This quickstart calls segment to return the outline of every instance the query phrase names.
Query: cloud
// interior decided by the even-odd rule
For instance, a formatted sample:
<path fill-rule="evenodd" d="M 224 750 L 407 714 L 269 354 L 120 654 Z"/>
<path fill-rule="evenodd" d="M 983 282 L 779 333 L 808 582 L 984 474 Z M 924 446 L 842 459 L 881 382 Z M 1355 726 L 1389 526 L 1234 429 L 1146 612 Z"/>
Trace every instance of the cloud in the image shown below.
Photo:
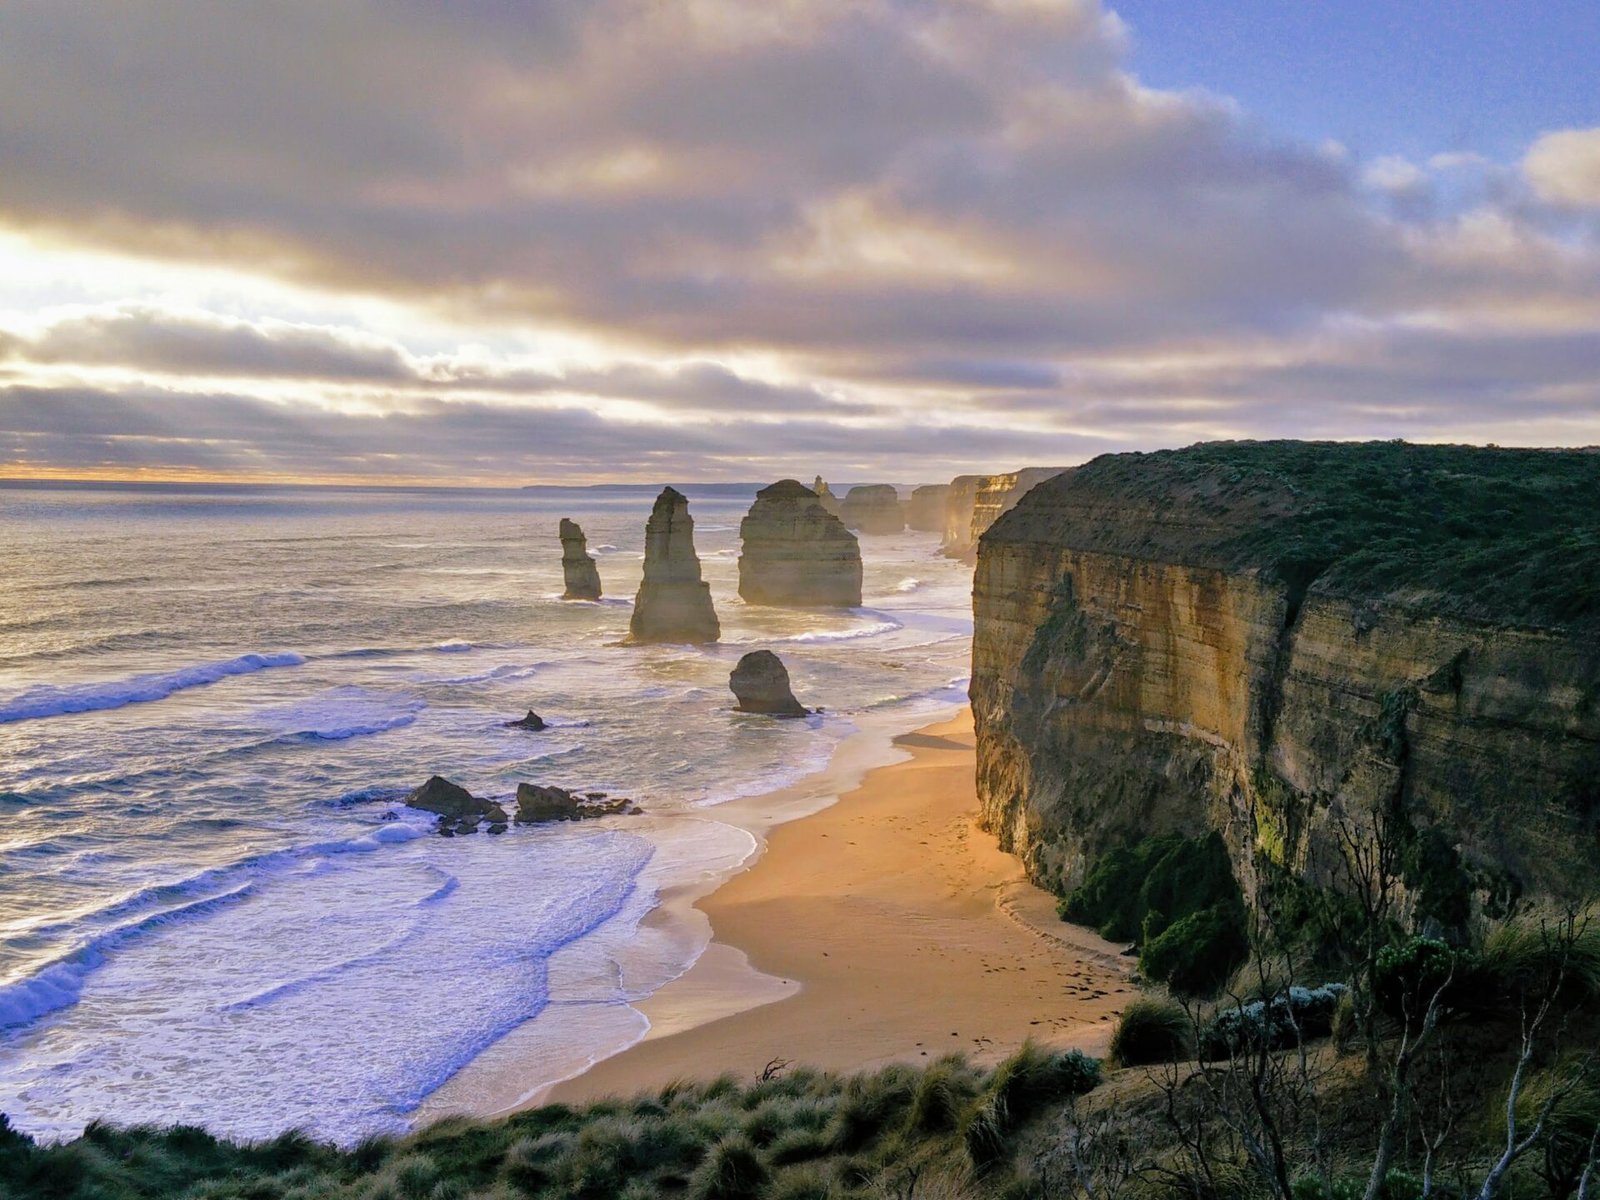
<path fill-rule="evenodd" d="M 656 445 L 723 478 L 792 450 L 896 474 L 896 454 L 965 466 L 1255 432 L 1432 436 L 1520 426 L 1553 438 L 1600 441 L 1600 409 L 1576 369 L 1600 313 L 1600 234 L 1572 211 L 1600 203 L 1595 130 L 1545 134 L 1516 171 L 1470 151 L 1362 163 L 1342 147 L 1282 140 L 1222 97 L 1148 89 L 1127 70 L 1127 29 L 1094 0 L 590 0 L 192 5 L 173 0 L 29 0 L 0 8 L 0 225 L 48 241 L 145 256 L 153 282 L 143 292 L 40 315 L 25 295 L 0 333 L 0 365 L 37 397 L 94 394 L 139 430 L 84 439 L 125 438 L 158 455 L 156 424 L 182 410 L 232 462 L 228 429 L 200 417 L 209 404 L 277 461 L 348 473 L 427 469 L 518 478 L 533 468 L 522 447 L 541 421 L 563 470 L 603 471 L 602 434 L 628 457 Z M 325 299 L 315 319 L 163 285 L 161 263 L 206 264 L 294 283 Z M 332 316 L 344 296 L 377 297 L 399 315 L 379 330 Z M 45 444 L 71 458 L 69 433 L 20 430 L 31 463 Z M 582 353 L 527 352 L 538 339 L 582 343 Z"/>
<path fill-rule="evenodd" d="M 1550 203 L 1577 208 L 1600 208 L 1600 128 L 1549 131 L 1537 139 L 1524 158 L 1523 169 L 1536 194 Z"/>

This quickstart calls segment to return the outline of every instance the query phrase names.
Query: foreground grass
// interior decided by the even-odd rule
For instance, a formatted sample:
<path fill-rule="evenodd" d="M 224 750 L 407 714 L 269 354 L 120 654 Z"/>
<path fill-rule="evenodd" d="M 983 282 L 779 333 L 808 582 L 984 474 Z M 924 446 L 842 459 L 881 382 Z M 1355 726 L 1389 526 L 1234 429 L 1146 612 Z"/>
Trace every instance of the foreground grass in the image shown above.
<path fill-rule="evenodd" d="M 657 1094 L 578 1107 L 551 1105 L 492 1122 L 449 1120 L 405 1139 L 373 1139 L 346 1151 L 291 1133 L 262 1144 L 233 1144 L 193 1127 L 119 1129 L 96 1123 L 74 1142 L 43 1147 L 0 1129 L 0 1194 L 17 1200 L 182 1197 L 188 1200 L 310 1200 L 327 1196 L 369 1200 L 464 1200 L 468 1198 L 565 1197 L 599 1200 L 678 1196 L 701 1200 L 828 1200 L 855 1196 L 964 1195 L 982 1179 L 986 1194 L 1005 1190 L 1012 1142 L 1044 1108 L 1094 1088 L 1099 1065 L 1075 1053 L 1059 1055 L 1027 1045 L 992 1071 L 979 1069 L 954 1056 L 920 1069 L 902 1065 L 852 1077 L 800 1069 L 746 1084 L 731 1078 L 672 1085 Z"/>

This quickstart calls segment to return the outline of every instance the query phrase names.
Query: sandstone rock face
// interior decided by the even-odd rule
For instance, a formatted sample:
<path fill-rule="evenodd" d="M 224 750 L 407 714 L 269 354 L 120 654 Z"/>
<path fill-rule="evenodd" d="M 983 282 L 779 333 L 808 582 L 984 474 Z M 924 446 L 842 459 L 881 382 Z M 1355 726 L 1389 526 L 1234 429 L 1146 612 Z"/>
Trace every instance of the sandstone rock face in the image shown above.
<path fill-rule="evenodd" d="M 1320 884 L 1339 884 L 1338 823 L 1372 834 L 1378 821 L 1393 821 L 1448 871 L 1407 873 L 1404 889 L 1412 917 L 1426 916 L 1447 884 L 1457 888 L 1456 922 L 1498 914 L 1521 893 L 1569 896 L 1592 889 L 1600 856 L 1600 632 L 1594 623 L 1496 619 L 1482 604 L 1396 577 L 1385 586 L 1353 588 L 1339 562 L 1269 559 L 1251 549 L 1310 517 L 1299 478 L 1189 468 L 1182 450 L 1166 461 L 1185 467 L 1173 477 L 1141 476 L 1136 456 L 1111 456 L 1037 487 L 983 535 L 976 569 L 972 696 L 976 724 L 981 822 L 1046 885 L 1064 891 L 1104 852 L 1154 832 L 1222 832 L 1248 897 L 1258 883 L 1288 874 Z M 1437 522 L 1437 513 L 1417 511 L 1416 523 Z M 1419 453 L 1414 472 L 1434 469 Z M 1411 456 L 1392 475 L 1405 480 Z"/>
<path fill-rule="evenodd" d="M 466 835 L 476 832 L 480 822 L 487 821 L 489 833 L 504 833 L 507 826 L 507 814 L 498 804 L 475 797 L 465 789 L 439 776 L 432 776 L 421 786 L 408 795 L 404 802 L 407 806 L 438 814 L 437 831 L 444 836 Z"/>
<path fill-rule="evenodd" d="M 807 716 L 807 711 L 793 696 L 787 670 L 779 657 L 766 649 L 744 654 L 731 674 L 729 682 L 737 701 L 736 710 L 785 717 Z"/>
<path fill-rule="evenodd" d="M 740 529 L 743 547 L 739 562 L 739 593 L 748 603 L 795 607 L 853 607 L 861 605 L 862 567 L 858 541 L 837 517 L 827 512 L 814 492 L 793 480 L 782 480 L 760 491 Z"/>
<path fill-rule="evenodd" d="M 609 798 L 602 792 L 578 794 L 559 787 L 538 785 L 524 782 L 518 785 L 516 794 L 517 806 L 515 821 L 519 825 L 587 819 L 619 814 L 634 815 L 640 810 L 629 799 Z"/>
<path fill-rule="evenodd" d="M 836 517 L 841 517 L 841 505 L 839 499 L 831 490 L 828 484 L 819 474 L 815 478 L 811 489 L 827 512 Z"/>
<path fill-rule="evenodd" d="M 975 559 L 979 537 L 1004 513 L 1010 510 L 1037 484 L 1060 474 L 1067 469 L 1056 467 L 1036 467 L 1003 474 L 958 476 L 949 486 L 945 499 L 942 550 L 950 558 Z"/>
<path fill-rule="evenodd" d="M 602 594 L 601 583 L 595 560 L 586 552 L 586 537 L 578 524 L 564 517 L 559 524 L 565 590 L 563 598 L 571 600 L 599 600 Z"/>
<path fill-rule="evenodd" d="M 841 506 L 841 518 L 848 527 L 870 535 L 897 533 L 904 529 L 905 521 L 897 490 L 891 485 L 862 485 L 850 489 Z"/>
<path fill-rule="evenodd" d="M 711 599 L 709 584 L 703 581 L 693 541 L 693 522 L 685 496 L 668 486 L 656 501 L 646 527 L 646 543 L 643 578 L 632 613 L 629 641 L 633 643 L 706 643 L 718 641 L 721 629 Z"/>
<path fill-rule="evenodd" d="M 947 498 L 951 484 L 921 485 L 913 490 L 906 512 L 907 524 L 912 530 L 928 532 L 942 532 L 945 527 L 945 512 Z"/>

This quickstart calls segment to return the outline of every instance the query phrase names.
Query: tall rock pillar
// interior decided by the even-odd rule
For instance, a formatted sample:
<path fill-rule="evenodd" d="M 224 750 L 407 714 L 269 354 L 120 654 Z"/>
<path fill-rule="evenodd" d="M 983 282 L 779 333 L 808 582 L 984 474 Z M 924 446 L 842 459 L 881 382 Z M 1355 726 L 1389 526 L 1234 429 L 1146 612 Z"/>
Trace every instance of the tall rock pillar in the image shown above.
<path fill-rule="evenodd" d="M 708 582 L 703 582 L 693 540 L 693 522 L 685 496 L 668 486 L 656 501 L 646 527 L 646 543 L 643 579 L 635 601 L 628 640 L 633 643 L 713 643 L 720 638 L 720 625 L 713 606 Z"/>

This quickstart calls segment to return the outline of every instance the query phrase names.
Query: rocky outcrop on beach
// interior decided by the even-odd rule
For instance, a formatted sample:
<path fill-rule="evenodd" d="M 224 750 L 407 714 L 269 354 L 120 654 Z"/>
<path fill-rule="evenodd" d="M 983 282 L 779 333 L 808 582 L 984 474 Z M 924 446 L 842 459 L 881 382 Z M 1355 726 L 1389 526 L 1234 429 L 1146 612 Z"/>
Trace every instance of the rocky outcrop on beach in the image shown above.
<path fill-rule="evenodd" d="M 720 627 L 711 598 L 709 584 L 703 581 L 693 539 L 693 523 L 685 496 L 669 486 L 658 497 L 646 526 L 643 579 L 634 604 L 628 641 L 632 643 L 707 643 L 719 640 Z"/>
<path fill-rule="evenodd" d="M 786 667 L 777 655 L 766 649 L 744 654 L 730 676 L 729 685 L 737 700 L 736 710 L 783 717 L 799 717 L 808 715 L 808 711 L 794 697 Z"/>
<path fill-rule="evenodd" d="M 1505 911 L 1520 895 L 1573 896 L 1591 889 L 1600 867 L 1600 518 L 1600 454 L 1393 444 L 1234 443 L 1157 454 L 1107 456 L 1036 486 L 982 536 L 975 575 L 972 696 L 982 823 L 1046 885 L 1067 890 L 1103 854 L 1153 833 L 1221 834 L 1246 895 L 1282 876 L 1337 887 L 1345 831 L 1398 846 L 1409 913 L 1449 926 Z"/>
<path fill-rule="evenodd" d="M 815 478 L 811 489 L 818 498 L 825 510 L 835 517 L 841 516 L 841 505 L 839 499 L 831 490 L 827 482 L 819 475 Z"/>
<path fill-rule="evenodd" d="M 507 728 L 517 728 L 537 732 L 543 731 L 548 727 L 546 722 L 533 710 L 529 709 L 524 717 L 504 723 Z"/>
<path fill-rule="evenodd" d="M 911 530 L 927 532 L 943 532 L 945 525 L 945 510 L 951 484 L 929 484 L 915 488 L 906 507 L 906 523 Z"/>
<path fill-rule="evenodd" d="M 585 536 L 580 526 L 569 519 L 562 518 L 559 525 L 565 590 L 563 599 L 595 601 L 601 598 L 602 590 L 595 559 L 587 553 Z"/>
<path fill-rule="evenodd" d="M 1037 484 L 1061 474 L 1067 468 L 1053 467 L 1034 467 L 1001 474 L 957 476 L 946 491 L 943 524 L 942 552 L 952 558 L 975 559 L 979 537 L 1005 512 L 1009 511 Z"/>
<path fill-rule="evenodd" d="M 515 820 L 518 825 L 581 820 L 614 815 L 635 815 L 641 810 L 629 799 L 608 797 L 604 792 L 575 793 L 559 787 L 538 785 L 524 782 L 518 785 L 516 796 L 517 808 Z"/>
<path fill-rule="evenodd" d="M 489 833 L 502 833 L 506 831 L 508 818 L 504 809 L 496 803 L 476 797 L 461 787 L 436 774 L 407 796 L 404 802 L 407 806 L 439 815 L 437 830 L 444 837 L 475 833 L 481 823 L 487 823 Z"/>
<path fill-rule="evenodd" d="M 739 559 L 739 595 L 749 603 L 793 607 L 853 607 L 862 604 L 862 565 L 858 541 L 837 517 L 827 512 L 814 492 L 795 480 L 782 480 L 758 492 L 755 501 L 741 524 L 742 553 Z"/>
<path fill-rule="evenodd" d="M 841 504 L 841 518 L 847 527 L 869 535 L 900 533 L 905 525 L 904 514 L 896 488 L 890 484 L 852 486 Z"/>

